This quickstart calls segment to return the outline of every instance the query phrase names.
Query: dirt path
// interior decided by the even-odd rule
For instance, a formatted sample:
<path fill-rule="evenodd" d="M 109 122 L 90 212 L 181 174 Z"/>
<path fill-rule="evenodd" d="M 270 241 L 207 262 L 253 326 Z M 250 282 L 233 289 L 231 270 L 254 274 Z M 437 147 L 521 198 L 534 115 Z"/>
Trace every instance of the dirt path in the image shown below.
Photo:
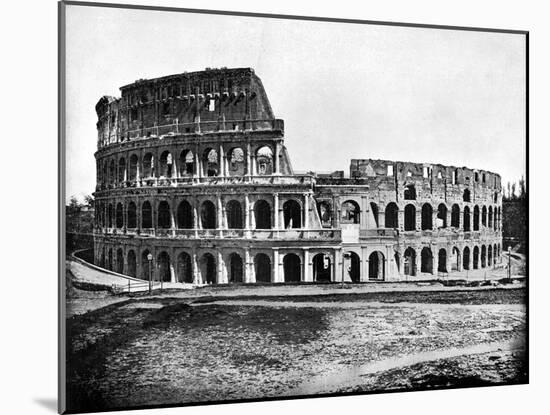
<path fill-rule="evenodd" d="M 401 357 L 394 357 L 374 362 L 344 370 L 340 369 L 326 372 L 320 375 L 307 380 L 288 393 L 288 395 L 304 395 L 330 393 L 340 390 L 353 387 L 362 383 L 362 377 L 376 373 L 427 362 L 443 359 L 448 359 L 468 355 L 482 354 L 494 352 L 502 352 L 522 350 L 525 348 L 525 338 L 515 338 L 508 341 L 479 344 L 471 346 L 459 348 L 451 348 L 418 353 Z"/>

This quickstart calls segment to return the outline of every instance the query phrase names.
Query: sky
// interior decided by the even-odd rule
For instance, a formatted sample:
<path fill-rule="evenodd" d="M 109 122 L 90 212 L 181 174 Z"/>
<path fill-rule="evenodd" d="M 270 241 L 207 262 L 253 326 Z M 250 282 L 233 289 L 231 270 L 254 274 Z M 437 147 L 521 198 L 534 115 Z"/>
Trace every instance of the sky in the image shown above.
<path fill-rule="evenodd" d="M 66 40 L 66 197 L 90 194 L 95 190 L 95 153 L 97 144 L 95 104 L 104 95 L 120 96 L 119 88 L 141 78 L 151 78 L 218 67 L 252 67 L 261 79 L 276 117 L 285 120 L 285 142 L 295 171 L 348 171 L 351 158 L 367 158 L 444 164 L 489 170 L 500 174 L 504 183 L 518 181 L 525 173 L 526 148 L 525 75 L 525 39 L 524 35 L 375 25 L 308 21 L 107 8 L 69 5 L 67 9 Z"/>

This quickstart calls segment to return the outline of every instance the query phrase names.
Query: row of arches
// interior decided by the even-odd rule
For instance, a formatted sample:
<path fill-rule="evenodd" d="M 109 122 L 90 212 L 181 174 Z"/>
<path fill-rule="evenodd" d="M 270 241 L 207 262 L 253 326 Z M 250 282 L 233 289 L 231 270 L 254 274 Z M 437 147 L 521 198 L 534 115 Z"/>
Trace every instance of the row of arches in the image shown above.
<path fill-rule="evenodd" d="M 130 229 L 139 228 L 148 229 L 152 228 L 169 229 L 173 227 L 180 229 L 192 229 L 199 225 L 202 229 L 214 229 L 218 227 L 218 209 L 212 201 L 206 200 L 201 203 L 196 210 L 188 200 L 181 200 L 176 207 L 174 218 L 170 204 L 165 200 L 159 201 L 156 207 L 156 225 L 153 221 L 154 217 L 153 204 L 147 200 L 138 207 L 134 201 L 130 201 L 125 207 L 120 201 L 115 206 L 110 202 L 106 207 L 99 202 L 97 212 L 98 226 L 112 228 L 121 228 L 125 227 Z M 232 199 L 224 205 L 225 215 L 225 222 L 228 229 L 244 229 L 246 220 L 245 211 L 240 201 Z M 302 228 L 302 206 L 295 200 L 291 199 L 284 202 L 282 206 L 284 228 Z M 263 199 L 259 199 L 253 205 L 253 210 L 255 229 L 271 229 L 273 212 L 270 203 Z"/>
<path fill-rule="evenodd" d="M 481 269 L 494 266 L 501 254 L 501 247 L 499 244 L 489 245 L 484 245 L 471 247 L 466 246 L 462 251 L 457 246 L 453 247 L 449 256 L 447 249 L 441 247 L 437 252 L 437 270 L 434 266 L 434 254 L 430 247 L 423 247 L 420 252 L 420 258 L 417 258 L 417 250 L 409 246 L 404 252 L 403 274 L 409 276 L 416 276 L 417 272 L 432 274 L 436 272 L 447 273 L 456 271 Z M 396 262 L 399 262 L 399 254 L 396 253 Z M 420 260 L 419 268 L 417 263 Z"/>
<path fill-rule="evenodd" d="M 130 154 L 127 159 L 123 156 L 117 159 L 108 159 L 98 163 L 98 183 L 105 184 L 115 184 L 130 181 L 153 178 L 172 178 L 194 176 L 241 176 L 245 174 L 260 175 L 269 175 L 276 173 L 275 168 L 278 164 L 274 158 L 275 154 L 271 146 L 263 145 L 255 150 L 251 155 L 250 164 L 245 149 L 237 146 L 232 147 L 226 152 L 221 145 L 219 148 L 209 147 L 198 153 L 194 152 L 190 149 L 184 149 L 175 154 L 169 150 L 164 150 L 159 153 L 153 152 L 145 152 L 142 157 L 135 153 Z"/>
<path fill-rule="evenodd" d="M 186 252 L 181 252 L 177 255 L 175 263 L 171 262 L 170 254 L 166 251 L 159 252 L 153 261 L 149 262 L 148 257 L 151 252 L 148 248 L 140 253 L 133 249 L 129 249 L 125 256 L 123 248 L 103 247 L 98 260 L 98 265 L 107 269 L 141 279 L 148 280 L 151 272 L 151 278 L 155 281 L 210 284 L 219 283 L 218 259 L 212 253 L 206 252 L 197 259 L 195 272 L 192 255 Z M 311 257 L 309 265 L 312 271 L 311 282 L 328 282 L 339 281 L 340 277 L 334 275 L 333 257 L 325 253 L 317 253 Z M 285 254 L 282 258 L 282 282 L 300 282 L 304 280 L 303 260 L 298 254 L 290 252 Z M 274 282 L 274 275 L 271 257 L 264 253 L 259 253 L 253 256 L 254 282 L 263 283 Z M 233 252 L 227 256 L 224 262 L 227 275 L 227 283 L 246 283 L 243 258 L 239 253 Z M 373 251 L 368 257 L 368 280 L 384 280 L 386 276 L 386 259 L 383 253 L 379 251 Z M 361 261 L 356 252 L 345 252 L 344 256 L 349 258 L 349 265 L 345 271 L 352 282 L 361 282 Z"/>
<path fill-rule="evenodd" d="M 461 222 L 463 231 L 478 230 L 482 227 L 498 230 L 501 218 L 501 208 L 496 206 L 481 206 L 475 205 L 472 211 L 469 206 L 465 206 L 462 213 L 458 204 L 452 204 L 450 215 L 446 204 L 440 203 L 435 211 L 430 203 L 423 203 L 420 209 L 420 230 L 428 230 L 451 227 L 460 228 Z M 394 228 L 399 228 L 399 207 L 395 202 L 391 202 L 386 205 L 383 216 L 384 224 L 379 223 L 380 219 L 378 204 L 371 202 L 370 208 L 377 227 Z M 361 210 L 357 202 L 350 199 L 342 203 L 341 212 L 342 212 L 341 223 L 360 223 Z M 413 204 L 408 204 L 404 207 L 403 226 L 404 231 L 413 231 L 418 229 L 417 222 L 417 207 Z M 328 202 L 318 202 L 318 209 L 321 221 L 325 223 L 331 220 L 331 210 Z"/>

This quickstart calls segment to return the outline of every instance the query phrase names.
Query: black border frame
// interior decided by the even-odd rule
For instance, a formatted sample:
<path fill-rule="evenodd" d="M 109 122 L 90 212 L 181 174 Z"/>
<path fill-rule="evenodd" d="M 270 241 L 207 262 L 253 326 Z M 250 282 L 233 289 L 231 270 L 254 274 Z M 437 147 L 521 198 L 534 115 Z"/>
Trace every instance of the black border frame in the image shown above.
<path fill-rule="evenodd" d="M 529 247 L 530 243 L 529 234 L 529 190 L 530 186 L 529 173 L 529 102 L 530 96 L 529 61 L 530 55 L 528 30 L 515 30 L 495 28 L 442 25 L 385 21 L 275 14 L 157 6 L 61 0 L 58 4 L 58 153 L 58 218 L 59 222 L 58 233 L 58 400 L 58 414 L 89 413 L 96 411 L 66 411 L 66 341 L 65 260 L 66 256 L 65 235 L 65 143 L 66 139 L 65 128 L 66 103 L 65 99 L 66 85 L 66 56 L 65 52 L 66 20 L 66 6 L 78 6 L 188 13 L 295 20 L 387 26 L 498 33 L 525 35 L 525 69 L 526 73 L 525 108 L 525 146 L 526 209 L 526 241 L 526 331 L 525 356 L 527 369 L 527 382 L 510 383 L 503 385 L 490 385 L 481 387 L 497 387 L 530 383 L 529 320 L 530 287 L 529 280 Z M 335 393 L 284 397 L 271 397 L 252 399 L 225 400 L 174 404 L 144 405 L 110 408 L 103 412 L 109 412 L 127 410 L 154 409 L 201 406 L 253 402 L 267 402 L 272 401 L 383 394 L 458 389 L 468 389 L 474 386 L 454 386 L 454 387 L 380 391 Z"/>

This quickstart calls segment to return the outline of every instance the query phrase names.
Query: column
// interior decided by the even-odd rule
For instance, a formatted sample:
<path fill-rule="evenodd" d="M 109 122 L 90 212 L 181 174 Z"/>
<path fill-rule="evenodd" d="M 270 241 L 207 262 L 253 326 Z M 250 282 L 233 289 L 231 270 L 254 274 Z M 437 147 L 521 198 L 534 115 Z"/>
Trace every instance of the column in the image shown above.
<path fill-rule="evenodd" d="M 273 229 L 278 230 L 279 228 L 279 195 L 278 193 L 274 193 L 273 214 Z"/>
<path fill-rule="evenodd" d="M 368 218 L 370 213 L 369 211 L 369 207 L 367 199 L 367 196 L 361 196 L 360 211 L 360 229 L 367 229 L 368 227 Z"/>
<path fill-rule="evenodd" d="M 179 176 L 179 160 L 177 154 L 177 149 L 178 148 L 174 147 L 171 149 L 172 157 L 172 178 L 176 180 Z"/>
<path fill-rule="evenodd" d="M 227 283 L 226 273 L 224 272 L 223 259 L 221 251 L 217 251 L 217 282 L 218 284 L 223 283 Z"/>
<path fill-rule="evenodd" d="M 174 260 L 175 258 L 171 256 L 170 259 L 170 265 L 169 263 L 170 271 L 170 281 L 171 283 L 175 283 L 176 281 L 176 276 L 174 264 Z"/>
<path fill-rule="evenodd" d="M 196 172 L 195 176 L 199 178 L 199 179 L 202 178 L 202 165 L 200 157 L 198 153 L 198 148 L 196 148 L 195 155 L 195 172 Z"/>
<path fill-rule="evenodd" d="M 279 282 L 280 278 L 279 273 L 280 275 L 279 264 L 279 253 L 278 249 L 274 249 L 273 252 L 273 275 L 272 282 L 276 283 Z"/>
<path fill-rule="evenodd" d="M 198 207 L 198 200 L 194 200 L 196 201 L 193 204 L 193 218 L 195 238 L 198 238 L 198 231 L 201 227 L 201 224 L 198 212 L 200 211 Z"/>
<path fill-rule="evenodd" d="M 344 272 L 343 259 L 342 250 L 340 249 L 335 249 L 334 252 L 334 257 L 333 266 L 334 274 L 333 280 L 336 281 L 344 281 Z"/>
<path fill-rule="evenodd" d="M 438 229 L 437 222 L 437 220 L 438 210 L 434 209 L 432 213 L 432 230 L 434 230 L 434 231 Z"/>
<path fill-rule="evenodd" d="M 250 177 L 251 173 L 251 157 L 250 152 L 251 154 L 251 148 L 250 143 L 247 143 L 246 152 L 246 174 L 244 174 L 248 177 Z"/>
<path fill-rule="evenodd" d="M 362 247 L 361 249 L 360 266 L 360 281 L 363 282 L 367 282 L 368 280 L 368 252 L 366 247 Z"/>
<path fill-rule="evenodd" d="M 421 265 L 421 249 L 415 248 L 415 265 L 414 263 L 415 269 L 415 274 L 416 276 L 420 275 Z"/>
<path fill-rule="evenodd" d="M 304 196 L 304 226 L 302 226 L 306 229 L 309 229 L 309 196 L 311 196 L 307 193 L 305 193 Z"/>
<path fill-rule="evenodd" d="M 143 152 L 144 151 L 140 150 L 136 167 L 136 187 L 140 187 L 141 185 L 141 166 L 143 158 Z"/>
<path fill-rule="evenodd" d="M 251 271 L 251 260 L 250 251 L 248 247 L 245 250 L 245 263 L 244 282 L 247 283 L 254 283 L 256 282 L 254 273 L 252 272 Z"/>
<path fill-rule="evenodd" d="M 222 231 L 220 230 L 224 228 L 223 217 L 223 210 L 221 197 L 218 193 L 216 196 L 217 202 L 217 228 L 219 232 L 220 237 L 222 235 Z"/>
<path fill-rule="evenodd" d="M 399 230 L 400 232 L 404 232 L 405 226 L 405 214 L 404 207 L 400 207 L 398 211 L 398 224 Z"/>
<path fill-rule="evenodd" d="M 303 281 L 308 282 L 313 281 L 312 276 L 310 276 L 310 269 L 309 250 L 308 248 L 303 248 Z"/>
<path fill-rule="evenodd" d="M 435 276 L 439 275 L 438 274 L 439 256 L 438 247 L 434 245 L 430 246 L 430 248 L 432 251 L 432 257 L 433 275 Z"/>
<path fill-rule="evenodd" d="M 174 238 L 176 234 L 176 224 L 175 220 L 177 207 L 175 202 L 176 202 L 174 198 L 172 199 L 171 208 L 171 213 L 170 211 L 171 217 L 170 216 L 171 224 L 171 233 Z"/>
<path fill-rule="evenodd" d="M 275 152 L 274 159 L 275 157 L 274 164 L 274 170 L 273 174 L 278 175 L 280 175 L 280 144 L 278 140 L 275 144 Z"/>
<path fill-rule="evenodd" d="M 245 204 L 245 214 L 244 227 L 245 231 L 248 231 L 250 228 L 250 205 L 248 192 L 244 194 Z"/>
<path fill-rule="evenodd" d="M 195 251 L 193 247 L 192 256 L 192 260 L 193 280 L 193 284 L 199 284 L 200 282 L 199 277 L 200 279 L 197 257 L 197 256 Z"/>
<path fill-rule="evenodd" d="M 379 205 L 378 220 L 378 227 L 380 228 L 384 228 L 385 226 L 385 210 L 380 206 Z"/>
<path fill-rule="evenodd" d="M 222 144 L 220 144 L 219 147 L 219 153 L 218 155 L 220 167 L 219 165 L 219 176 L 221 177 L 225 177 L 226 175 L 226 155 Z"/>
<path fill-rule="evenodd" d="M 470 246 L 469 249 L 470 247 L 469 263 L 469 270 L 472 271 L 473 269 L 473 264 L 474 250 L 474 246 Z"/>

